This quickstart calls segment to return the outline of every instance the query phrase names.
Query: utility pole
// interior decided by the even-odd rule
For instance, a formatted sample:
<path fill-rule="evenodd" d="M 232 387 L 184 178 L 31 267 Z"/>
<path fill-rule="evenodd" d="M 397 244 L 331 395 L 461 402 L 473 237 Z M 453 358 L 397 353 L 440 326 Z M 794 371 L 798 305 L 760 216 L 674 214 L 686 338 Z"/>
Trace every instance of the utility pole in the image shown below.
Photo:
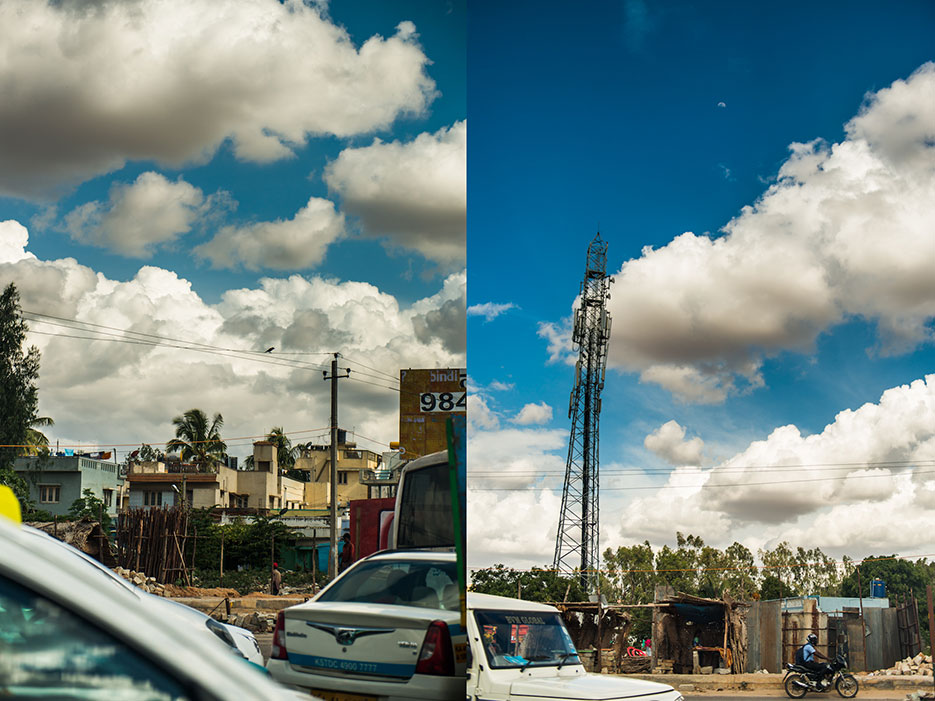
<path fill-rule="evenodd" d="M 586 271 L 581 287 L 580 304 L 574 315 L 573 340 L 579 352 L 569 407 L 569 417 L 572 421 L 553 567 L 560 572 L 572 574 L 577 568 L 582 587 L 590 593 L 598 593 L 599 545 L 599 419 L 611 320 L 606 308 L 610 284 L 614 280 L 606 276 L 606 258 L 607 244 L 597 234 L 588 247 Z"/>
<path fill-rule="evenodd" d="M 323 379 L 331 382 L 330 461 L 331 465 L 330 474 L 330 514 L 331 518 L 329 568 L 329 577 L 333 579 L 338 574 L 337 559 L 338 527 L 337 514 L 337 451 L 338 429 L 338 385 L 337 380 L 349 377 L 350 370 L 346 368 L 346 374 L 338 375 L 338 363 L 339 353 L 334 353 L 331 365 L 331 375 L 329 376 L 327 371 L 323 371 Z"/>

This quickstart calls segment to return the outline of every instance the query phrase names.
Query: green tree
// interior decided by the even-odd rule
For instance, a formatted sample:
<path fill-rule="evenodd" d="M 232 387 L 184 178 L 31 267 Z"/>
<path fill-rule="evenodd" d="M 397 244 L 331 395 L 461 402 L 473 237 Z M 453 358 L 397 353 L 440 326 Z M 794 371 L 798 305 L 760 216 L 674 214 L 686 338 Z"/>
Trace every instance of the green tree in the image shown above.
<path fill-rule="evenodd" d="M 10 283 L 0 296 L 0 447 L 0 461 L 0 483 L 11 487 L 25 510 L 29 505 L 28 484 L 13 471 L 14 460 L 28 441 L 29 430 L 37 420 L 38 390 L 36 383 L 39 375 L 40 354 L 36 346 L 30 346 L 24 353 L 23 348 L 28 327 L 22 317 L 19 294 L 14 284 Z"/>
<path fill-rule="evenodd" d="M 74 500 L 69 508 L 69 518 L 73 519 L 90 518 L 94 520 L 99 520 L 106 533 L 109 532 L 111 524 L 111 518 L 103 504 L 102 500 L 96 496 L 90 488 L 85 488 L 82 493 L 82 496 Z"/>
<path fill-rule="evenodd" d="M 270 431 L 266 438 L 266 440 L 274 444 L 277 449 L 277 459 L 279 467 L 288 470 L 294 466 L 296 458 L 297 447 L 293 447 L 291 440 L 284 433 L 282 427 L 274 427 Z"/>
<path fill-rule="evenodd" d="M 896 555 L 867 557 L 859 565 L 863 597 L 870 596 L 871 581 L 876 578 L 883 580 L 886 586 L 887 597 L 907 599 L 910 593 L 918 597 L 924 595 L 926 585 L 932 583 L 931 572 L 924 560 L 914 562 L 904 559 L 897 559 Z M 841 587 L 843 596 L 856 597 L 862 595 L 858 588 L 858 577 L 856 568 L 844 578 Z"/>
<path fill-rule="evenodd" d="M 606 573 L 604 582 L 606 587 L 605 592 L 609 600 L 629 604 L 637 604 L 652 603 L 654 596 L 654 589 L 657 579 L 655 572 L 654 554 L 650 542 L 646 541 L 642 544 L 618 547 L 616 551 L 606 549 L 603 556 Z"/>
<path fill-rule="evenodd" d="M 519 593 L 524 600 L 546 602 L 577 601 L 586 601 L 587 597 L 577 576 L 564 575 L 552 570 L 534 568 L 528 572 L 505 567 L 501 564 L 497 564 L 493 567 L 471 571 L 471 590 L 476 592 L 516 598 Z"/>
<path fill-rule="evenodd" d="M 698 565 L 699 553 L 704 546 L 703 539 L 690 534 L 686 537 L 677 531 L 676 536 L 676 549 L 672 549 L 666 544 L 661 548 L 656 557 L 656 567 L 660 585 L 665 584 L 679 591 L 689 594 L 697 594 L 698 588 L 697 583 L 698 579 L 696 569 Z"/>
<path fill-rule="evenodd" d="M 193 408 L 172 420 L 175 430 L 176 438 L 166 444 L 166 452 L 178 452 L 182 461 L 189 461 L 204 470 L 211 470 L 226 458 L 226 445 L 219 434 L 223 424 L 223 416 L 219 413 L 215 414 L 213 420 L 209 423 L 207 415 L 201 409 Z"/>
<path fill-rule="evenodd" d="M 54 421 L 49 417 L 37 417 L 32 423 L 27 431 L 27 436 L 26 445 L 22 450 L 21 454 L 28 456 L 35 456 L 49 453 L 49 441 L 46 435 L 36 428 L 40 426 L 47 427 L 54 426 Z"/>
<path fill-rule="evenodd" d="M 143 443 L 139 448 L 131 453 L 128 459 L 132 462 L 149 462 L 164 461 L 166 456 L 161 450 L 155 449 L 150 445 Z"/>
<path fill-rule="evenodd" d="M 724 551 L 726 563 L 729 568 L 724 574 L 723 579 L 724 591 L 729 592 L 734 599 L 745 600 L 751 599 L 758 590 L 758 572 L 752 552 L 740 543 L 735 542 Z"/>

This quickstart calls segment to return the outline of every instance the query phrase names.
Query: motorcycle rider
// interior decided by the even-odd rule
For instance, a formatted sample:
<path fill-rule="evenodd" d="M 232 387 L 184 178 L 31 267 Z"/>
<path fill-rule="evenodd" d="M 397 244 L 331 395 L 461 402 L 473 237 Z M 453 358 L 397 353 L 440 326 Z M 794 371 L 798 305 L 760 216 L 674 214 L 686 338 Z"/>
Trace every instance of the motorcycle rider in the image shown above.
<path fill-rule="evenodd" d="M 800 665 L 810 670 L 809 676 L 815 681 L 823 686 L 827 686 L 827 682 L 824 678 L 829 668 L 827 664 L 818 663 L 815 659 L 817 657 L 828 661 L 828 658 L 818 652 L 815 646 L 818 641 L 817 634 L 811 633 L 807 636 L 807 642 L 800 650 L 800 654 L 796 656 L 801 658 Z"/>

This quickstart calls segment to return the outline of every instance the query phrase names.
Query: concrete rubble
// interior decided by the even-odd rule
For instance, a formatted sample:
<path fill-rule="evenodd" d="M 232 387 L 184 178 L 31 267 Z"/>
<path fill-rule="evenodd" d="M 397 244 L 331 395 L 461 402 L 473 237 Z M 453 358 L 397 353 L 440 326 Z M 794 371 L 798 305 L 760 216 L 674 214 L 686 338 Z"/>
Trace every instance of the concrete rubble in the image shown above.
<path fill-rule="evenodd" d="M 921 652 L 914 657 L 908 657 L 899 661 L 893 666 L 889 668 L 873 672 L 869 676 L 908 676 L 915 675 L 932 676 L 933 672 L 932 656 L 923 654 Z"/>
<path fill-rule="evenodd" d="M 143 573 L 130 570 L 118 566 L 112 569 L 114 572 L 146 592 L 160 596 L 166 596 L 166 592 L 165 585 L 160 583 L 153 577 L 148 577 Z"/>
<path fill-rule="evenodd" d="M 272 632 L 275 627 L 277 614 L 268 614 L 256 611 L 246 614 L 232 614 L 229 620 L 226 621 L 228 624 L 245 628 L 255 633 L 263 633 Z"/>

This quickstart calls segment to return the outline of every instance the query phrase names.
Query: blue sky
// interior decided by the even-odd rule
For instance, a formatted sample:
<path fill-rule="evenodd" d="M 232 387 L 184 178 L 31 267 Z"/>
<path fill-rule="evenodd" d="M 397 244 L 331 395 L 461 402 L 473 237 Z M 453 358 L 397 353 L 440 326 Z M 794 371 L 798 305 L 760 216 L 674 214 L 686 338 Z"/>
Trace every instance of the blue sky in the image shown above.
<path fill-rule="evenodd" d="M 934 457 L 931 432 L 881 417 L 884 406 L 899 413 L 916 401 L 932 412 L 932 390 L 922 378 L 933 370 L 932 325 L 935 291 L 925 269 L 935 262 L 935 222 L 927 199 L 933 191 L 932 3 L 708 4 L 626 1 L 569 7 L 555 3 L 480 3 L 469 9 L 469 357 L 479 399 L 472 404 L 472 471 L 472 513 L 504 513 L 506 518 L 471 519 L 472 567 L 510 560 L 540 565 L 551 561 L 568 426 L 567 321 L 584 272 L 586 247 L 598 229 L 608 242 L 608 272 L 616 275 L 611 304 L 614 324 L 601 422 L 602 500 L 602 547 L 638 541 L 672 542 L 678 529 L 722 546 L 739 539 L 754 550 L 786 539 L 839 554 L 905 549 L 914 542 L 868 534 L 869 523 L 902 513 L 923 514 L 929 487 L 923 467 Z M 737 469 L 750 466 L 807 465 L 810 482 L 792 487 L 789 473 Z M 503 535 L 515 519 L 537 523 L 536 538 Z M 786 486 L 704 489 L 699 484 L 752 482 L 786 482 Z M 898 401 L 883 392 L 923 380 Z M 492 319 L 485 304 L 513 305 Z M 892 459 L 916 466 L 884 467 Z"/>
<path fill-rule="evenodd" d="M 355 371 L 355 380 L 343 383 L 342 426 L 358 432 L 360 445 L 378 451 L 397 438 L 399 368 L 464 365 L 466 86 L 465 2 L 352 0 L 325 2 L 135 0 L 91 5 L 3 0 L 0 4 L 0 38 L 8 55 L 0 75 L 0 282 L 16 281 L 26 310 L 69 320 L 70 331 L 33 317 L 31 341 L 41 348 L 40 413 L 54 418 L 53 441 L 118 447 L 118 456 L 141 442 L 160 444 L 172 437 L 170 419 L 193 406 L 224 415 L 234 455 L 248 452 L 251 438 L 280 425 L 298 441 L 318 439 L 331 409 L 319 366 L 336 350 Z M 208 353 L 100 340 L 101 330 L 114 330 L 206 346 Z M 259 353 L 270 346 L 277 350 L 264 358 L 219 356 L 217 348 Z"/>

